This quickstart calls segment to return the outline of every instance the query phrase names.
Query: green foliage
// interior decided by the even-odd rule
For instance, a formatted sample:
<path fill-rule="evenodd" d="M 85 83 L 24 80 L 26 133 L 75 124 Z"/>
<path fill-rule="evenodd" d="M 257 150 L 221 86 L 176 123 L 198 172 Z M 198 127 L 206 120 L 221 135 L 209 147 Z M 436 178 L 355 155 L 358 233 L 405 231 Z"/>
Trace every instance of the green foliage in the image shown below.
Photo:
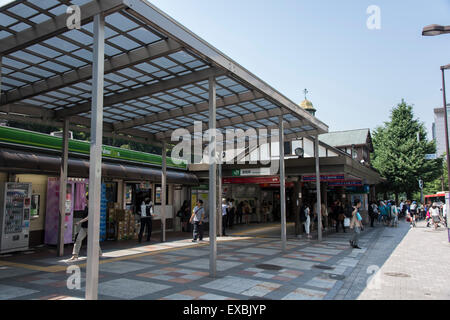
<path fill-rule="evenodd" d="M 434 180 L 425 184 L 424 189 L 424 194 L 426 195 L 435 194 L 438 192 L 444 191 L 448 191 L 449 190 L 448 183 L 448 172 L 447 168 L 446 153 L 443 157 L 442 165 L 441 167 L 439 176 Z"/>
<path fill-rule="evenodd" d="M 383 127 L 378 127 L 373 134 L 373 142 L 375 151 L 372 158 L 373 165 L 387 181 L 383 186 L 384 191 L 396 194 L 406 193 L 409 199 L 413 193 L 419 191 L 418 179 L 422 179 L 425 183 L 433 181 L 440 176 L 442 169 L 442 159 L 432 160 L 426 160 L 424 155 L 436 153 L 436 146 L 434 141 L 429 142 L 427 139 L 427 133 L 424 124 L 414 119 L 413 108 L 403 100 L 400 104 L 391 111 L 390 121 L 385 123 Z M 418 134 L 419 133 L 420 141 L 418 141 Z"/>

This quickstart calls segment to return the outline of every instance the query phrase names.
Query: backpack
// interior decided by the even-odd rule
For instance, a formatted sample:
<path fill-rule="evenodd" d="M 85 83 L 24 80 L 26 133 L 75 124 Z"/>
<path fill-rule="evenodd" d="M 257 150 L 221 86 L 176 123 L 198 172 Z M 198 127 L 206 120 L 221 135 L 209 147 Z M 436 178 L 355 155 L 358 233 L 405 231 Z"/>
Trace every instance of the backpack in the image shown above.
<path fill-rule="evenodd" d="M 303 206 L 300 210 L 300 222 L 304 223 L 305 221 L 306 223 L 307 219 L 305 211 L 306 207 Z"/>
<path fill-rule="evenodd" d="M 350 218 L 352 218 L 353 214 L 353 207 L 350 206 L 346 208 L 345 213 L 344 212 L 345 217 Z"/>

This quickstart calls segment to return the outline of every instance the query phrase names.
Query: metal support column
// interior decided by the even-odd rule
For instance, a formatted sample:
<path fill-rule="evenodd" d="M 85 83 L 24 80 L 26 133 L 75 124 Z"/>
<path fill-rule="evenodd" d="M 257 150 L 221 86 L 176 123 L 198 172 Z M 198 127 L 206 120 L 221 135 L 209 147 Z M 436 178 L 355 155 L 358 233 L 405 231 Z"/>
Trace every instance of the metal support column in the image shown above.
<path fill-rule="evenodd" d="M 217 234 L 222 237 L 223 235 L 223 229 L 222 208 L 222 165 L 219 159 L 218 169 L 217 184 L 218 188 L 217 201 L 217 210 L 218 228 L 218 232 Z"/>
<path fill-rule="evenodd" d="M 317 206 L 318 228 L 318 241 L 322 241 L 322 224 L 321 203 L 321 192 L 320 165 L 319 144 L 319 137 L 317 136 L 316 135 L 314 144 L 315 146 L 315 155 L 316 177 L 316 186 L 317 198 L 317 202 L 316 206 Z"/>
<path fill-rule="evenodd" d="M 166 218 L 167 186 L 167 146 L 165 141 L 163 142 L 162 153 L 162 169 L 161 198 L 162 205 L 161 206 L 161 242 L 165 242 L 166 240 Z"/>
<path fill-rule="evenodd" d="M 64 257 L 65 232 L 66 228 L 65 217 L 65 208 L 67 188 L 68 162 L 68 155 L 69 133 L 69 118 L 65 118 L 63 126 L 63 136 L 62 151 L 61 160 L 60 175 L 59 198 L 59 218 L 58 231 L 57 254 L 58 257 Z"/>
<path fill-rule="evenodd" d="M 210 131 L 209 148 L 209 160 L 210 164 L 209 171 L 209 212 L 210 218 L 209 217 L 210 258 L 210 277 L 216 277 L 217 259 L 216 227 L 217 223 L 217 211 L 216 200 L 217 202 L 216 191 L 217 166 L 216 157 L 216 138 L 215 134 L 216 126 L 216 82 L 214 77 L 209 77 L 209 127 Z"/>
<path fill-rule="evenodd" d="M 89 186 L 89 203 L 88 246 L 88 253 L 86 271 L 87 271 L 86 282 L 86 300 L 98 300 L 99 254 L 100 209 L 101 187 L 102 157 L 103 117 L 104 66 L 104 46 L 105 34 L 104 32 L 105 22 L 103 14 L 99 14 L 94 17 L 93 71 L 92 86 L 91 136 L 90 159 Z"/>
<path fill-rule="evenodd" d="M 286 250 L 287 235 L 286 224 L 286 194 L 285 185 L 286 187 L 285 178 L 285 170 L 284 147 L 284 119 L 282 115 L 279 118 L 279 136 L 280 158 L 280 192 L 281 224 L 281 229 L 282 251 L 285 252 Z"/>

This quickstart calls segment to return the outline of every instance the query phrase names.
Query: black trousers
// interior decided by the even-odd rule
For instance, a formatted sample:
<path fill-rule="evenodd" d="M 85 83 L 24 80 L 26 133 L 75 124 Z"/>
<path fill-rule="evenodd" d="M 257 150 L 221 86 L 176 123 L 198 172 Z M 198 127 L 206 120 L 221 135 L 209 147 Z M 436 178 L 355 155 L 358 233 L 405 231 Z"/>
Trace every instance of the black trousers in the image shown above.
<path fill-rule="evenodd" d="M 371 216 L 370 219 L 371 223 L 371 227 L 374 227 L 374 222 L 376 218 L 375 216 Z"/>
<path fill-rule="evenodd" d="M 139 236 L 139 242 L 142 242 L 142 238 L 144 233 L 145 228 L 147 227 L 147 241 L 148 243 L 151 239 L 152 229 L 152 219 L 150 218 L 142 218 L 141 221 L 141 226 Z"/>
<path fill-rule="evenodd" d="M 226 228 L 228 225 L 228 215 L 224 215 L 223 217 L 222 215 L 222 233 L 225 237 L 226 233 Z"/>
<path fill-rule="evenodd" d="M 203 240 L 203 224 L 201 224 L 198 222 L 194 222 L 194 229 L 193 233 L 194 239 L 195 240 L 199 239 L 200 241 Z"/>
<path fill-rule="evenodd" d="M 343 231 L 346 232 L 346 227 L 345 229 L 344 221 L 338 221 L 340 220 L 336 221 L 336 231 L 338 234 L 339 230 L 339 225 L 342 225 Z"/>
<path fill-rule="evenodd" d="M 235 214 L 230 214 L 228 221 L 229 227 L 231 229 L 233 228 L 234 222 Z"/>

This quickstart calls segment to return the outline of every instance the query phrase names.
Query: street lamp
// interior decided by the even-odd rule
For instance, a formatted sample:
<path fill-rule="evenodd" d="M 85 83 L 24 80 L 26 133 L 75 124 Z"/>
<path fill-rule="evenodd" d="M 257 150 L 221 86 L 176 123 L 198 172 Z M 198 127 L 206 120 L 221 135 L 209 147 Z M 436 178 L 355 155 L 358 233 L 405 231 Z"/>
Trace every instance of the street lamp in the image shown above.
<path fill-rule="evenodd" d="M 448 177 L 449 189 L 450 187 L 450 158 L 449 147 L 449 143 L 448 132 L 449 134 L 448 127 L 448 115 L 447 106 L 446 95 L 445 74 L 445 70 L 450 69 L 450 65 L 446 65 L 441 67 L 442 74 L 443 98 L 444 104 L 445 132 L 446 137 L 445 140 L 446 144 L 447 162 Z M 445 191 L 450 191 L 448 190 L 442 190 Z"/>
<path fill-rule="evenodd" d="M 450 155 L 449 151 L 448 122 L 448 117 L 446 96 L 445 75 L 445 70 L 450 69 L 450 64 L 445 66 L 441 66 L 442 76 L 442 83 L 443 99 L 444 103 L 443 105 L 444 109 L 445 125 L 445 139 L 446 143 L 447 163 L 448 183 L 450 189 Z M 434 24 L 436 25 L 431 25 L 424 27 L 422 34 L 424 36 L 433 36 L 445 34 L 450 34 L 450 26 L 443 26 Z M 449 205 L 448 195 L 446 195 L 446 200 L 447 216 L 449 211 Z M 448 238 L 450 243 L 450 226 L 448 226 Z"/>
<path fill-rule="evenodd" d="M 423 30 L 422 35 L 425 36 L 435 36 L 443 34 L 446 34 L 450 33 L 450 26 L 443 26 L 435 24 L 424 27 Z"/>

